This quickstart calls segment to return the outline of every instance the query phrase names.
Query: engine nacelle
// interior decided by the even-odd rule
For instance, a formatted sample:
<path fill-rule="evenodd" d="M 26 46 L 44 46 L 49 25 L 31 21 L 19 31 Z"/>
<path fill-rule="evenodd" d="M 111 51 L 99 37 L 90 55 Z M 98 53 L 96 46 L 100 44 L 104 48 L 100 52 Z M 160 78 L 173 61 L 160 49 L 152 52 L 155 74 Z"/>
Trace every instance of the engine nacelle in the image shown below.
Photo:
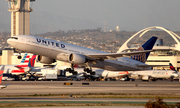
<path fill-rule="evenodd" d="M 86 63 L 86 57 L 84 55 L 76 54 L 70 54 L 69 56 L 69 60 L 71 63 L 78 64 L 82 64 Z"/>
<path fill-rule="evenodd" d="M 150 76 L 144 76 L 143 75 L 142 80 L 149 81 L 150 80 Z"/>
<path fill-rule="evenodd" d="M 38 62 L 46 64 L 50 64 L 56 62 L 56 60 L 52 58 L 44 56 L 38 55 L 37 60 Z"/>

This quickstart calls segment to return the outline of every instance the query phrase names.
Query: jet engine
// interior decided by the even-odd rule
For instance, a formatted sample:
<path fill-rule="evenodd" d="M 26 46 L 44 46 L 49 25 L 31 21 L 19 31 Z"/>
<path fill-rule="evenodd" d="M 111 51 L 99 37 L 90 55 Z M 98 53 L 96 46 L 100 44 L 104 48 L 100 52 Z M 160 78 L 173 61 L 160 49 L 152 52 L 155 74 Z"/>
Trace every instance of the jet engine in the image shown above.
<path fill-rule="evenodd" d="M 55 59 L 44 56 L 38 55 L 37 60 L 38 62 L 46 64 L 50 64 L 56 62 L 56 60 Z"/>
<path fill-rule="evenodd" d="M 142 79 L 144 81 L 149 81 L 150 80 L 150 76 L 143 76 Z"/>
<path fill-rule="evenodd" d="M 69 57 L 69 61 L 72 63 L 77 64 L 81 64 L 86 63 L 86 59 L 87 60 L 85 56 L 84 55 L 76 54 L 70 54 Z"/>

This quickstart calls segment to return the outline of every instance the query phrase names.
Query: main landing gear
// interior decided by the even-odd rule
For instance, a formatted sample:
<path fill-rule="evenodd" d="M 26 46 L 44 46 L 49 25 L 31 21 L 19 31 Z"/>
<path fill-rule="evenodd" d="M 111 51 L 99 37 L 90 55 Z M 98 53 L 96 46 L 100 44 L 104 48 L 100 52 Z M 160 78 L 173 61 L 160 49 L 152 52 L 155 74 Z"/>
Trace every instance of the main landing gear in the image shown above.
<path fill-rule="evenodd" d="M 89 63 L 87 61 L 86 66 L 88 68 L 84 68 L 84 72 L 90 73 L 90 75 L 95 75 L 95 73 L 96 72 L 92 71 L 92 69 Z"/>
<path fill-rule="evenodd" d="M 71 64 L 71 68 L 67 68 L 66 71 L 68 71 L 74 75 L 77 75 L 78 74 L 77 71 L 74 71 L 74 64 Z"/>
<path fill-rule="evenodd" d="M 67 68 L 66 71 L 68 71 L 74 75 L 77 75 L 78 73 L 78 72 L 74 70 L 74 64 L 71 64 L 71 68 Z M 93 71 L 92 70 L 88 65 L 89 68 L 84 68 L 84 72 L 90 73 L 90 75 L 95 75 L 95 72 Z"/>
<path fill-rule="evenodd" d="M 66 71 L 68 71 L 74 75 L 77 75 L 77 71 L 74 71 L 74 68 L 67 68 Z"/>
<path fill-rule="evenodd" d="M 90 75 L 95 75 L 95 72 L 93 71 L 91 70 L 93 69 L 85 68 L 84 67 L 84 72 L 90 73 Z"/>

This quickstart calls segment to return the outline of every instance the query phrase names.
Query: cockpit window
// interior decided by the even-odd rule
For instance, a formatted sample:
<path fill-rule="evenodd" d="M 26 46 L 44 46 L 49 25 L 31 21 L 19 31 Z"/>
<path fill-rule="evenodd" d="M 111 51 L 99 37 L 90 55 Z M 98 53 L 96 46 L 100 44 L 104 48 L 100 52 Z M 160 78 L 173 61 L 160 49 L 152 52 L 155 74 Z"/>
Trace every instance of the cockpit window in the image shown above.
<path fill-rule="evenodd" d="M 18 40 L 18 38 L 16 37 L 12 37 L 10 38 Z"/>

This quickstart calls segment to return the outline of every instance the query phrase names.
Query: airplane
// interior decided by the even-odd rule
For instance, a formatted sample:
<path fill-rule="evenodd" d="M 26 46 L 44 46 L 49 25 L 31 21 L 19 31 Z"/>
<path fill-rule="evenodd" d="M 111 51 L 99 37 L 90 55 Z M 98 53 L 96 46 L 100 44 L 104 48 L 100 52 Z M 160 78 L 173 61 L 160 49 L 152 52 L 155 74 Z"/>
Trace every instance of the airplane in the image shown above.
<path fill-rule="evenodd" d="M 30 55 L 27 53 L 25 53 L 25 54 L 20 63 L 21 64 L 15 65 L 4 65 L 4 71 L 3 76 L 6 77 L 11 77 L 15 79 L 16 80 L 18 80 L 20 75 L 22 75 L 27 74 L 25 72 L 29 70 L 28 65 L 30 59 Z M 34 62 L 36 61 L 30 61 L 32 65 L 33 66 L 34 66 Z"/>
<path fill-rule="evenodd" d="M 84 79 L 98 80 L 102 79 L 109 80 L 114 77 L 124 76 L 125 75 L 130 74 L 126 71 L 127 72 L 117 71 L 112 71 L 101 69 L 95 68 L 91 69 L 93 70 L 94 73 L 95 71 L 95 75 L 91 75 L 84 72 L 83 69 L 84 68 L 74 68 L 74 70 L 78 73 L 75 75 L 72 74 L 74 73 L 66 72 L 66 77 L 70 78 L 74 78 L 78 80 L 81 79 L 79 80 Z"/>
<path fill-rule="evenodd" d="M 172 82 L 173 80 L 173 79 L 180 76 L 171 63 L 169 63 L 170 69 L 171 70 L 148 70 L 138 71 L 128 72 L 130 73 L 130 77 L 135 77 L 133 78 L 138 77 L 139 77 L 144 81 L 151 81 L 149 80 L 155 81 L 159 79 L 168 79 L 170 78 Z"/>
<path fill-rule="evenodd" d="M 0 68 L 0 89 L 6 88 L 8 86 L 6 85 L 1 85 L 1 83 L 3 75 L 4 69 L 4 65 L 1 65 Z"/>
<path fill-rule="evenodd" d="M 129 71 L 144 70 L 148 70 L 157 65 L 149 65 L 145 64 L 146 61 L 149 55 L 153 50 L 152 49 L 158 37 L 152 36 L 150 39 L 134 52 L 130 52 L 112 53 L 105 52 L 93 49 L 91 49 L 74 45 L 58 41 L 47 39 L 40 37 L 29 35 L 19 35 L 9 38 L 6 42 L 16 49 L 26 52 L 36 54 L 38 55 L 37 60 L 41 63 L 50 64 L 56 62 L 56 60 L 67 62 L 71 63 L 71 68 L 69 68 L 69 71 L 73 73 L 74 72 L 73 65 L 76 64 L 78 65 L 85 66 L 84 71 L 88 73 L 91 73 L 91 75 L 95 75 L 95 73 L 93 72 L 91 67 L 99 68 L 111 71 Z M 123 57 L 126 56 L 130 56 L 130 58 L 128 57 Z"/>
<path fill-rule="evenodd" d="M 56 80 L 57 78 L 57 73 L 58 69 L 55 67 L 58 65 L 55 65 L 51 67 L 47 66 L 49 67 L 34 67 L 34 61 L 36 60 L 36 56 L 34 53 L 32 57 L 30 60 L 27 68 L 25 68 L 26 72 L 25 72 L 26 74 L 23 78 L 22 76 L 22 80 L 26 80 L 24 81 L 31 80 L 38 80 L 49 79 L 47 78 L 42 78 L 45 76 L 49 76 L 47 75 L 52 76 L 54 75 L 54 77 L 56 73 Z"/>

